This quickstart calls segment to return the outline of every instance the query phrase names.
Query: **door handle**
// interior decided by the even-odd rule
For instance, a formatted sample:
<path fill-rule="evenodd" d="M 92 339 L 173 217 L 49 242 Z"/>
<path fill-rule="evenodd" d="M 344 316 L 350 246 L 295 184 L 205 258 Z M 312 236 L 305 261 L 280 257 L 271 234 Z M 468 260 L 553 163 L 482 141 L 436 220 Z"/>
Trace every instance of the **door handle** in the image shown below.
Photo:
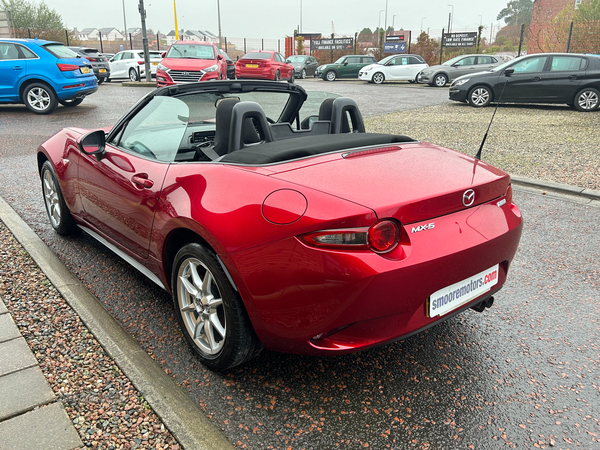
<path fill-rule="evenodd" d="M 534 77 L 530 80 L 533 81 L 541 81 L 541 77 Z"/>
<path fill-rule="evenodd" d="M 22 67 L 20 66 L 15 66 L 14 65 L 13 70 L 22 70 Z"/>
<path fill-rule="evenodd" d="M 148 175 L 144 173 L 142 174 L 137 174 L 133 176 L 132 175 L 131 181 L 135 184 L 143 188 L 144 188 L 148 189 L 153 187 L 153 181 L 148 179 Z"/>
<path fill-rule="evenodd" d="M 572 75 L 567 78 L 570 80 L 575 80 L 579 77 L 576 75 Z"/>

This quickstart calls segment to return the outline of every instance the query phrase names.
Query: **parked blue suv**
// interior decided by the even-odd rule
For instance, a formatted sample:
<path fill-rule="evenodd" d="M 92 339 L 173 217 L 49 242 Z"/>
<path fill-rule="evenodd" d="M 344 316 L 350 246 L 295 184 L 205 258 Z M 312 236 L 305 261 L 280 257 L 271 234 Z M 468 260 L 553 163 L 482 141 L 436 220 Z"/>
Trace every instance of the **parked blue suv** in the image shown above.
<path fill-rule="evenodd" d="M 61 43 L 35 39 L 0 39 L 0 103 L 24 103 L 30 111 L 39 114 L 47 114 L 52 112 L 59 103 L 64 106 L 71 107 L 79 105 L 85 97 L 97 91 L 98 84 L 90 62 L 86 59 L 77 57 L 77 54 Z"/>

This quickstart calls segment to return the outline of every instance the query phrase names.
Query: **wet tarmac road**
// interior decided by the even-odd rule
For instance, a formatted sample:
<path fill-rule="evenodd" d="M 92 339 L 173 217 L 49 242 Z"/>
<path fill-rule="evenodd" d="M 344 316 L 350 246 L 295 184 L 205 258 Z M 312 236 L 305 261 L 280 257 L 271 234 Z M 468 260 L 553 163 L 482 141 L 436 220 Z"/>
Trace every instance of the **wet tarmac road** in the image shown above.
<path fill-rule="evenodd" d="M 0 193 L 139 342 L 153 355 L 234 444 L 252 449 L 413 448 L 451 449 L 458 448 L 600 448 L 600 360 L 599 337 L 600 243 L 598 232 L 600 210 L 516 189 L 515 197 L 525 217 L 524 235 L 506 284 L 492 308 L 481 314 L 469 311 L 408 340 L 361 353 L 334 358 L 318 358 L 265 352 L 248 364 L 221 375 L 204 369 L 186 347 L 173 314 L 170 297 L 86 235 L 63 238 L 53 233 L 45 213 L 35 163 L 35 147 L 63 125 L 94 127 L 111 125 L 144 91 L 103 84 L 99 92 L 74 109 L 60 108 L 52 116 L 36 117 L 19 106 L 0 106 Z"/>

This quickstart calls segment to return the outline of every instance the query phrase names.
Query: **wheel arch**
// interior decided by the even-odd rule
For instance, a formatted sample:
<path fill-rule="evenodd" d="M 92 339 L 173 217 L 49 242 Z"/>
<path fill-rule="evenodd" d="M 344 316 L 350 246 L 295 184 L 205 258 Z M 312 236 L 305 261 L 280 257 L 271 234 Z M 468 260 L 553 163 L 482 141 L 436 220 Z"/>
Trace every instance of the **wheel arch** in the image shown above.
<path fill-rule="evenodd" d="M 23 80 L 19 88 L 19 98 L 24 102 L 23 96 L 24 92 L 29 85 L 36 83 L 40 83 L 46 85 L 53 92 L 58 100 L 58 94 L 56 90 L 49 81 L 42 78 L 28 78 L 30 79 Z"/>
<path fill-rule="evenodd" d="M 490 103 L 496 101 L 496 95 L 494 90 L 492 86 L 488 83 L 483 82 L 479 82 L 470 87 L 468 91 L 468 95 L 475 89 L 478 87 L 485 87 L 489 89 L 491 93 L 491 96 Z"/>

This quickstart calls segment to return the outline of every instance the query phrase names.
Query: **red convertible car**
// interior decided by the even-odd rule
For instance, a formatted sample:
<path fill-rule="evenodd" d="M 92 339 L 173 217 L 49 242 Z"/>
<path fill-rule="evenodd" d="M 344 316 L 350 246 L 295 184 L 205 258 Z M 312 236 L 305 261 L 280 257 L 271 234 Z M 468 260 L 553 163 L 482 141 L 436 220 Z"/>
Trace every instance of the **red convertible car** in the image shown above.
<path fill-rule="evenodd" d="M 503 286 L 522 233 L 522 216 L 513 201 L 509 175 L 475 158 L 401 135 L 367 133 L 355 102 L 349 98 L 312 94 L 310 99 L 301 87 L 287 83 L 245 80 L 190 84 L 159 88 L 143 98 L 110 130 L 63 129 L 39 147 L 37 158 L 46 208 L 53 228 L 64 235 L 79 227 L 109 247 L 173 296 L 175 311 L 188 343 L 207 366 L 222 370 L 241 364 L 257 355 L 263 347 L 277 351 L 319 355 L 335 355 L 374 347 L 411 336 L 469 308 L 481 311 L 492 304 L 494 294 Z"/>

